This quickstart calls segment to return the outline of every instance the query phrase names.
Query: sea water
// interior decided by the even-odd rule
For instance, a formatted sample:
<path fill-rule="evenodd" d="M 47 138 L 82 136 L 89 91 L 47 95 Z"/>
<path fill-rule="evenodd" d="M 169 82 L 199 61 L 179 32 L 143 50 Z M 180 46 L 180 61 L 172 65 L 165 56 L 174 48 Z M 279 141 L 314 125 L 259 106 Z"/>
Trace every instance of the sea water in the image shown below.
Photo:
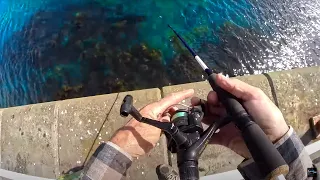
<path fill-rule="evenodd" d="M 53 0 L 0 0 L 0 107 L 6 107 L 78 97 L 162 86 L 203 80 L 201 70 L 177 40 L 172 32 L 166 25 L 169 24 L 178 31 L 195 50 L 208 66 L 216 71 L 235 76 L 247 74 L 257 74 L 265 72 L 312 66 L 319 64 L 320 3 L 315 0 L 191 0 L 89 0 L 71 0 L 67 1 Z"/>

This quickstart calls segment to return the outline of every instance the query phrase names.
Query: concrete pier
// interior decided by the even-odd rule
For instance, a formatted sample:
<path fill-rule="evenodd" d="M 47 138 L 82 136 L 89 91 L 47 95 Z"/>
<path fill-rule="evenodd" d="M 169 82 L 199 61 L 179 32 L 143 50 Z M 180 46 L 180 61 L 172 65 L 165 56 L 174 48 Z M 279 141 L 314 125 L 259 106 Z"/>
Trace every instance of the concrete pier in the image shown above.
<path fill-rule="evenodd" d="M 92 154 L 99 143 L 107 141 L 115 131 L 126 123 L 129 119 L 120 117 L 119 112 L 121 103 L 125 95 L 132 94 L 135 100 L 134 105 L 140 108 L 171 93 L 190 88 L 195 89 L 196 95 L 202 98 L 206 97 L 211 88 L 207 82 L 194 82 L 196 83 L 185 84 L 152 89 L 118 93 L 52 102 L 0 109 L 0 160 L 2 169 L 48 178 L 55 178 L 72 168 L 82 165 L 88 156 Z M 309 67 L 311 68 L 296 69 L 259 75 L 244 76 L 237 78 L 260 88 L 277 104 L 284 115 L 287 122 L 295 128 L 299 135 L 305 135 L 309 128 L 308 119 L 320 113 L 320 67 Z M 163 136 L 156 147 L 148 154 L 135 161 L 128 172 L 128 179 L 156 179 L 155 167 L 162 163 L 169 163 L 176 167 L 176 159 L 174 155 L 167 152 L 165 139 Z M 200 159 L 200 175 L 206 175 L 234 169 L 242 161 L 241 157 L 224 147 L 216 145 L 209 145 Z"/>

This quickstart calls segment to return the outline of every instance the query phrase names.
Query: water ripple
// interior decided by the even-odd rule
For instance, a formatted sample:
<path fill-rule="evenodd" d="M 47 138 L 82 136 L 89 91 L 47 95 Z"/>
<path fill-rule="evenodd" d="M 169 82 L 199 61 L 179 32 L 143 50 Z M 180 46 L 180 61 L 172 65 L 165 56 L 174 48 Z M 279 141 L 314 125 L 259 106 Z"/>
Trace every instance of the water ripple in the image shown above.
<path fill-rule="evenodd" d="M 141 83 L 136 85 L 130 85 L 128 90 L 161 86 L 167 83 L 183 83 L 201 80 L 200 72 L 189 68 L 197 65 L 189 60 L 172 40 L 173 34 L 167 27 L 169 23 L 184 36 L 211 68 L 219 72 L 223 72 L 233 76 L 247 74 L 256 74 L 266 72 L 319 65 L 320 43 L 320 2 L 316 0 L 193 0 L 134 1 L 98 0 L 93 1 L 83 0 L 60 1 L 56 0 L 1 0 L 0 5 L 0 59 L 0 107 L 4 107 L 55 100 L 54 94 L 61 88 L 67 91 L 69 86 L 83 87 L 85 91 L 84 96 L 105 93 L 110 93 L 114 91 L 110 86 L 115 84 L 126 85 L 126 81 L 120 78 L 128 72 L 118 72 L 110 67 L 117 69 L 124 64 L 105 58 L 95 64 L 86 62 L 81 64 L 79 59 L 84 53 L 93 51 L 91 47 L 81 51 L 76 48 L 80 45 L 84 46 L 96 41 L 95 48 L 100 49 L 101 36 L 87 34 L 99 30 L 105 33 L 110 33 L 115 27 L 124 31 L 106 41 L 115 48 L 115 53 L 129 49 L 140 43 L 145 44 L 149 49 L 160 50 L 163 62 L 169 77 L 161 82 L 150 82 L 146 76 L 135 71 L 139 68 L 149 71 L 152 66 L 142 63 L 150 63 L 148 59 L 135 56 L 132 61 L 140 61 L 138 67 L 132 67 L 131 72 L 136 76 L 134 80 Z M 73 18 L 82 13 L 87 14 L 93 27 L 82 35 L 90 39 L 73 40 L 73 30 L 64 28 L 75 22 Z M 150 70 L 154 75 L 162 74 L 159 68 Z M 56 50 L 67 45 L 70 51 Z M 57 52 L 66 52 L 64 57 Z M 115 80 L 105 83 L 108 78 Z M 177 70 L 181 75 L 173 74 Z M 131 26 L 130 31 L 124 28 Z M 119 57 L 119 61 L 127 62 Z M 73 45 L 67 44 L 74 41 Z"/>

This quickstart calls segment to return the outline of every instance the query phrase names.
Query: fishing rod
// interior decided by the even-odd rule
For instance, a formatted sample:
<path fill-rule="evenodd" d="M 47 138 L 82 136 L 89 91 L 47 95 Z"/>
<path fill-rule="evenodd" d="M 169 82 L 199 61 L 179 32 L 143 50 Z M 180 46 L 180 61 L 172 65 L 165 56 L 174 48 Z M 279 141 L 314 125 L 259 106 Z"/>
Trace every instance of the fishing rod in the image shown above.
<path fill-rule="evenodd" d="M 258 167 L 262 175 L 267 179 L 274 179 L 281 175 L 285 176 L 289 172 L 289 168 L 285 161 L 278 151 L 263 131 L 254 121 L 242 105 L 241 100 L 237 98 L 217 85 L 216 80 L 217 75 L 210 69 L 208 67 L 196 53 L 176 31 L 169 25 L 168 26 L 175 34 L 189 51 L 193 56 L 207 75 L 208 77 L 207 79 L 212 88 L 217 94 L 219 100 L 224 106 L 229 116 L 231 116 L 232 121 L 237 127 L 241 132 L 243 138 L 251 154 L 253 159 Z M 180 173 L 180 178 L 183 177 L 188 179 L 188 177 L 197 176 L 197 174 L 191 174 L 195 172 L 194 167 L 188 167 L 187 169 Z M 229 122 L 225 122 L 221 124 L 226 124 Z M 193 169 L 190 171 L 188 170 Z"/>

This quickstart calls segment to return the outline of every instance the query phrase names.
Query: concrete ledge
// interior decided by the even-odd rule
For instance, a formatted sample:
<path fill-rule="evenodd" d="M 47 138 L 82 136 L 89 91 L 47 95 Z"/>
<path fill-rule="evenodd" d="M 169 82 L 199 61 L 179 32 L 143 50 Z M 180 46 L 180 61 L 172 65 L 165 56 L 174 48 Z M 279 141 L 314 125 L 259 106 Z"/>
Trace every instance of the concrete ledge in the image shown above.
<path fill-rule="evenodd" d="M 62 172 L 66 172 L 72 168 L 82 165 L 87 157 L 91 155 L 100 143 L 108 140 L 115 131 L 126 123 L 130 119 L 120 117 L 120 105 L 125 95 L 130 94 L 134 96 L 136 108 L 140 108 L 152 102 L 158 101 L 161 97 L 159 88 L 144 90 L 97 96 L 82 98 L 39 104 L 4 109 L 0 109 L 1 135 L 1 142 L 0 146 L 1 158 L 1 168 L 12 171 L 41 177 L 54 178 L 58 177 Z M 156 175 L 155 168 L 158 164 L 167 163 L 167 158 L 166 143 L 163 136 L 155 148 L 139 161 L 135 161 L 127 174 L 129 179 L 153 179 Z M 101 127 L 101 131 L 98 135 L 98 133 Z"/>
<path fill-rule="evenodd" d="M 49 178 L 56 178 L 64 171 L 83 164 L 88 155 L 92 154 L 96 147 L 103 141 L 107 141 L 115 131 L 126 123 L 130 119 L 120 118 L 119 113 L 121 102 L 125 95 L 130 94 L 134 97 L 136 106 L 140 108 L 173 92 L 191 88 L 195 89 L 197 96 L 205 99 L 211 88 L 207 82 L 197 82 L 193 83 L 173 86 L 163 87 L 162 92 L 158 89 L 150 89 L 97 96 L 31 105 L 4 109 L 0 109 L 0 166 L 4 169 L 31 175 Z M 279 107 L 289 124 L 293 126 L 299 134 L 305 136 L 308 129 L 308 119 L 320 112 L 319 102 L 320 96 L 320 77 L 320 66 L 286 71 L 270 73 L 266 75 L 260 75 L 237 77 L 239 79 L 260 88 L 275 102 L 279 102 Z M 227 171 L 235 168 L 241 162 L 242 158 L 226 148 L 216 145 L 209 145 L 200 159 L 200 174 L 205 175 Z M 165 137 L 162 137 L 156 148 L 147 155 L 134 162 L 128 173 L 128 179 L 156 179 L 155 168 L 158 164 L 170 162 L 176 166 L 176 158 L 172 154 L 168 160 Z M 183 103 L 189 104 L 189 100 Z"/>
<path fill-rule="evenodd" d="M 309 128 L 308 120 L 312 117 L 320 113 L 320 67 L 309 67 L 311 68 L 294 69 L 294 70 L 269 73 L 269 74 L 273 81 L 278 99 L 279 107 L 283 114 L 288 124 L 292 125 L 299 135 L 304 134 Z"/>
<path fill-rule="evenodd" d="M 55 170 L 55 159 L 59 157 L 55 156 L 57 149 L 52 145 L 54 145 L 53 141 L 56 134 L 52 117 L 54 117 L 54 109 L 55 103 L 44 103 L 42 104 L 4 109 L 2 113 L 1 134 L 1 168 L 17 172 L 43 177 L 54 178 L 56 173 Z"/>
<path fill-rule="evenodd" d="M 66 172 L 73 167 L 80 166 L 83 164 L 89 152 L 97 134 L 99 130 L 106 118 L 108 113 L 111 109 L 114 102 L 116 100 L 117 94 L 111 94 L 107 96 L 98 96 L 61 101 L 56 103 L 56 111 L 55 115 L 58 120 L 58 132 L 59 160 L 60 158 L 59 164 L 61 172 Z M 110 124 L 110 128 L 113 128 L 112 124 Z M 102 141 L 101 136 L 98 141 Z"/>
<path fill-rule="evenodd" d="M 2 164 L 3 164 L 1 157 L 2 151 L 2 135 L 1 131 L 2 127 L 1 129 L 2 121 L 2 115 L 3 109 L 0 109 L 0 169 Z M 1 177 L 0 179 L 1 180 Z"/>

